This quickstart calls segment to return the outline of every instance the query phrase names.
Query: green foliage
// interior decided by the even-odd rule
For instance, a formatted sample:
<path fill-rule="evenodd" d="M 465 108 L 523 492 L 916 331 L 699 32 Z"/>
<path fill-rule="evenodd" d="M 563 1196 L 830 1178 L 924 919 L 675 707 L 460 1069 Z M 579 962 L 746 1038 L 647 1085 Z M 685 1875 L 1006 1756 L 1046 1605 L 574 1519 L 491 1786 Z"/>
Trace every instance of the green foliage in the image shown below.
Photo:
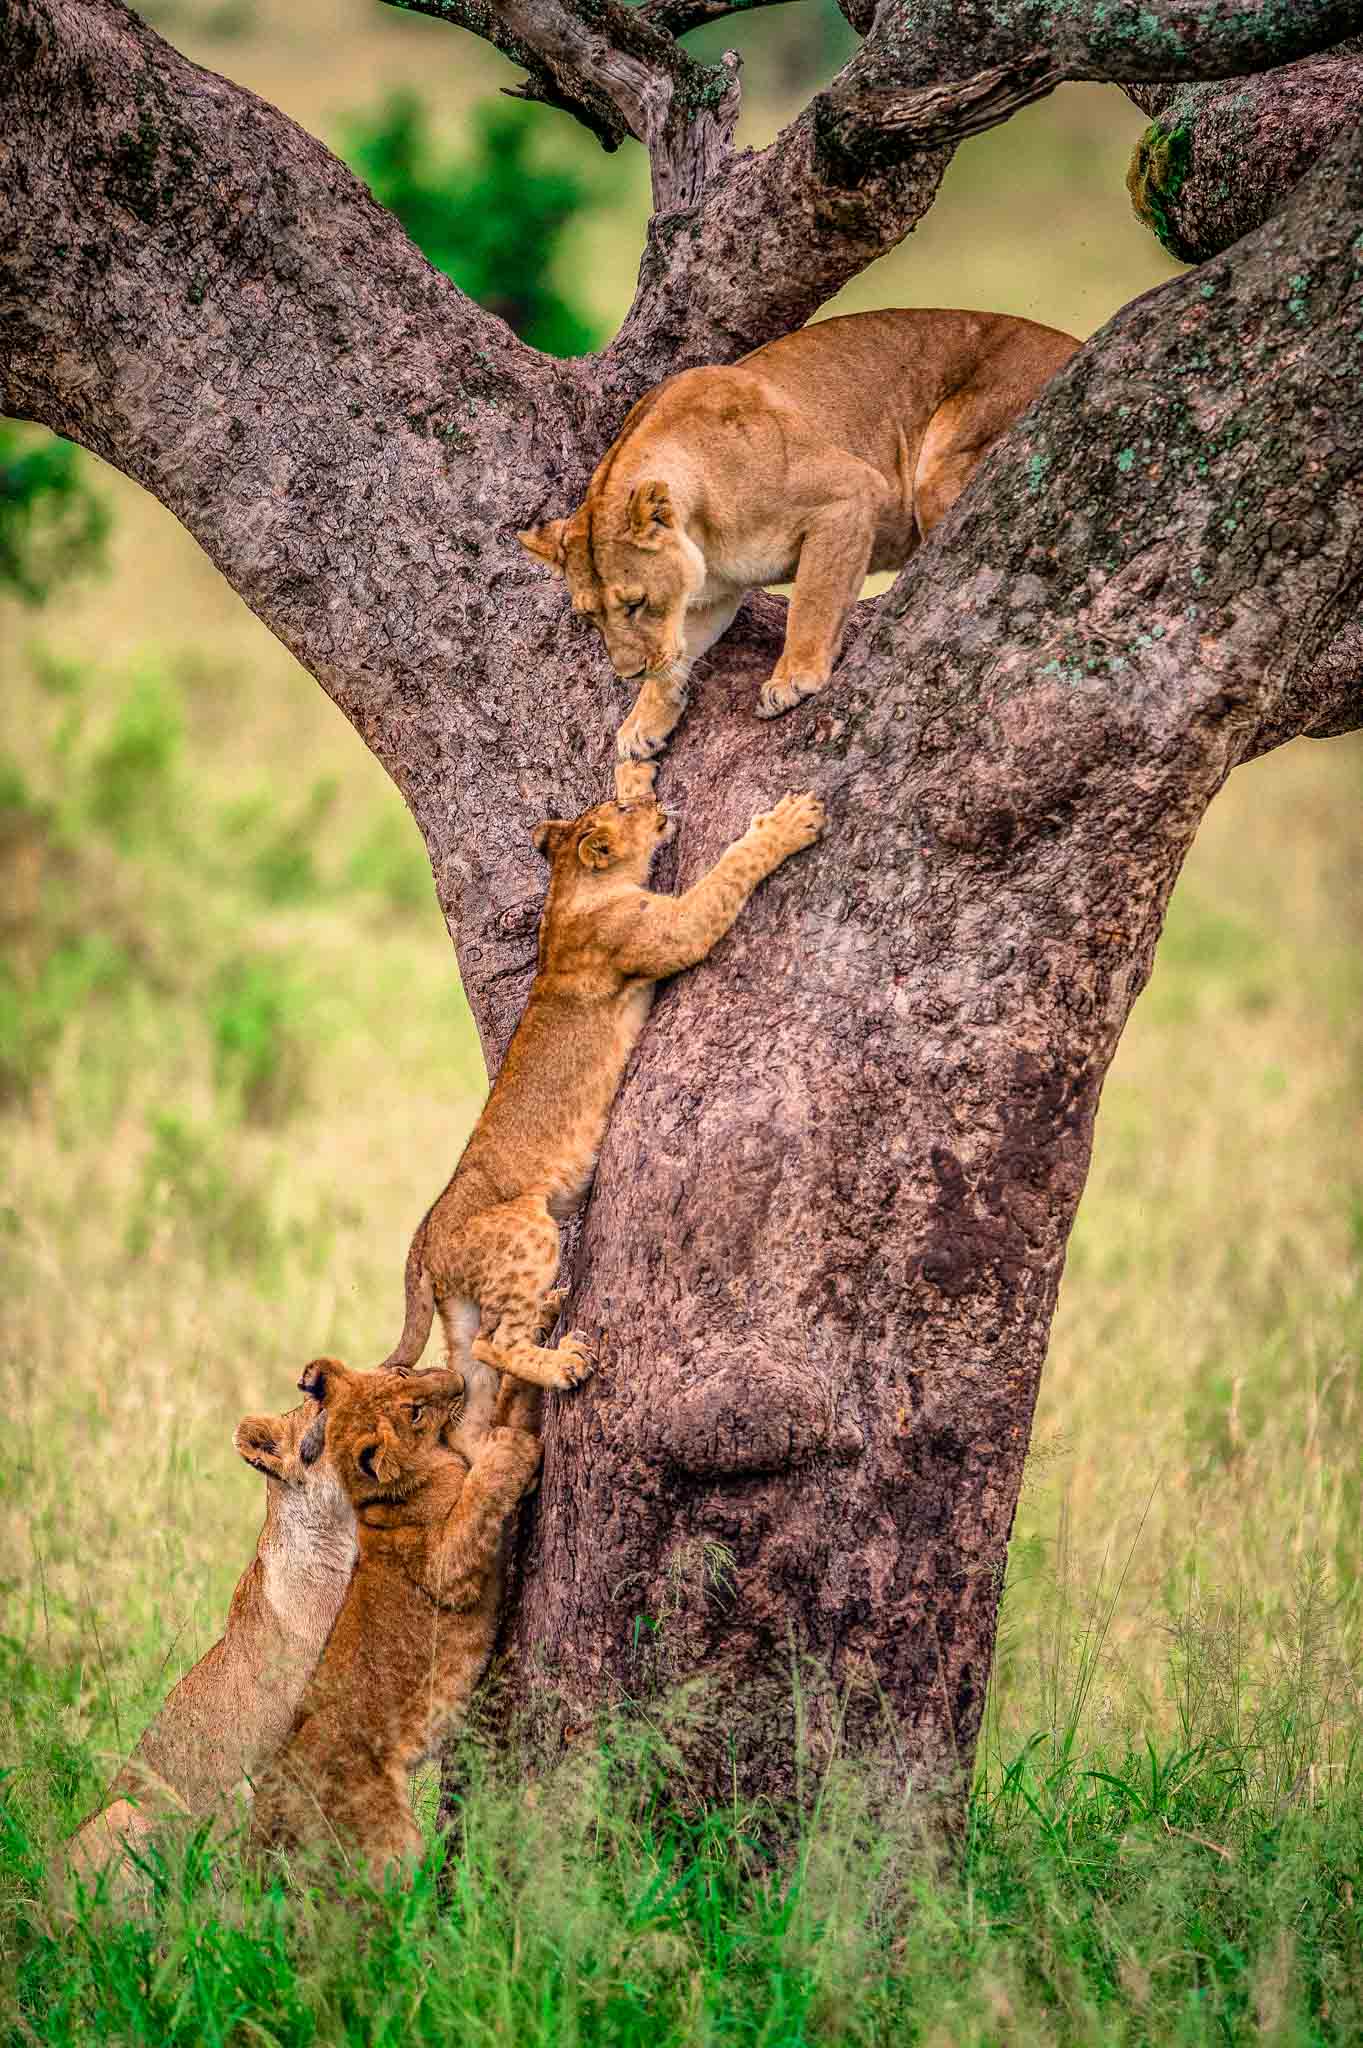
<path fill-rule="evenodd" d="M 151 668 L 137 673 L 117 712 L 107 734 L 93 752 L 87 768 L 86 799 L 90 820 L 124 847 L 131 847 L 167 825 L 175 806 L 174 774 L 183 739 L 183 720 L 177 691 Z"/>
<path fill-rule="evenodd" d="M 300 1103 L 304 1092 L 305 1040 L 295 1021 L 304 1003 L 293 977 L 273 958 L 227 960 L 217 973 L 209 1005 L 209 1022 L 214 1044 L 215 1079 L 220 1092 L 239 1103 L 252 1122 L 281 1124 Z"/>
<path fill-rule="evenodd" d="M 409 912 L 428 910 L 434 893 L 430 865 L 415 826 L 407 815 L 399 812 L 383 812 L 355 848 L 344 871 L 350 887 L 380 895 L 393 910 Z"/>
<path fill-rule="evenodd" d="M 102 567 L 109 520 L 104 503 L 89 485 L 81 453 L 71 444 L 43 431 L 0 419 L 0 597 L 12 594 L 31 606 L 41 606 L 61 580 Z"/>
<path fill-rule="evenodd" d="M 126 1239 L 128 1253 L 140 1257 L 152 1252 L 175 1259 L 192 1250 L 212 1273 L 240 1267 L 258 1273 L 264 1282 L 277 1278 L 283 1241 L 274 1224 L 267 1195 L 262 1188 L 229 1163 L 214 1135 L 179 1115 L 167 1112 L 151 1117 L 150 1145 L 144 1164 L 139 1197 L 132 1206 Z"/>
<path fill-rule="evenodd" d="M 251 861 L 251 874 L 263 901 L 274 904 L 306 901 L 321 893 L 315 851 L 320 828 L 336 799 L 338 785 L 334 777 L 324 777 L 315 782 L 306 801 L 294 815 L 268 830 L 264 843 Z"/>
<path fill-rule="evenodd" d="M 503 106 L 479 107 L 471 122 L 472 148 L 467 156 L 442 157 L 430 137 L 425 113 L 416 97 L 403 93 L 391 96 L 377 116 L 348 123 L 342 152 L 380 204 L 393 213 L 429 260 L 471 297 L 500 316 L 530 345 L 563 357 L 589 352 L 605 338 L 561 282 L 565 236 L 593 200 L 585 181 L 564 162 L 545 161 L 533 148 L 534 136 L 524 114 Z"/>

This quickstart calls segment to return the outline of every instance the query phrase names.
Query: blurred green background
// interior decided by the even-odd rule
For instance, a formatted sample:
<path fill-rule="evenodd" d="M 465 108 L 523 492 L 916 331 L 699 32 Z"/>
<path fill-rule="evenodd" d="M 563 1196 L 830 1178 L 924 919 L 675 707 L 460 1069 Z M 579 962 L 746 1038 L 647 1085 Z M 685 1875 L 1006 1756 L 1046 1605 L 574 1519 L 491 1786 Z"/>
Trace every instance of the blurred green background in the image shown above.
<path fill-rule="evenodd" d="M 4 1458 L 0 1458 L 0 1652 L 13 1666 L 0 1711 L 0 1752 L 47 1811 L 72 1818 L 100 1768 L 215 1635 L 260 1516 L 260 1482 L 232 1458 L 230 1431 L 242 1411 L 288 1406 L 300 1363 L 320 1351 L 372 1361 L 397 1335 L 406 1239 L 476 1113 L 484 1079 L 420 842 L 399 798 L 322 693 L 243 606 L 169 514 L 90 458 L 78 458 L 22 589 L 0 599 L 0 854 L 5 945 L 0 977 Z M 1244 1714 L 1295 1671 L 1317 1718 L 1304 1751 L 1323 1771 L 1356 1720 L 1358 1659 L 1363 1017 L 1363 751 L 1349 740 L 1293 746 L 1237 774 L 1214 808 L 1177 891 L 1156 969 L 1105 1089 L 1094 1170 L 1075 1234 L 1012 1556 L 986 1751 L 1000 1759 L 1042 1729 L 1096 1742 L 1175 1733 L 1198 1711 Z M 443 266 L 546 346 L 572 353 L 605 338 L 628 304 L 645 220 L 646 168 L 638 150 L 606 157 L 564 117 L 495 97 L 516 72 L 464 33 L 355 0 L 166 0 L 150 18 L 193 58 L 253 88 L 345 153 Z M 1174 267 L 1129 212 L 1122 175 L 1142 119 L 1117 90 L 1069 88 L 959 152 L 936 208 L 905 246 L 848 287 L 837 307 L 952 303 L 1025 314 L 1085 334 Z M 762 144 L 839 62 L 849 35 L 832 5 L 775 8 L 706 34 L 746 51 L 744 142 Z M 3 430 L 10 538 L 35 463 L 67 463 L 40 435 Z M 71 576 L 93 550 L 104 572 Z"/>

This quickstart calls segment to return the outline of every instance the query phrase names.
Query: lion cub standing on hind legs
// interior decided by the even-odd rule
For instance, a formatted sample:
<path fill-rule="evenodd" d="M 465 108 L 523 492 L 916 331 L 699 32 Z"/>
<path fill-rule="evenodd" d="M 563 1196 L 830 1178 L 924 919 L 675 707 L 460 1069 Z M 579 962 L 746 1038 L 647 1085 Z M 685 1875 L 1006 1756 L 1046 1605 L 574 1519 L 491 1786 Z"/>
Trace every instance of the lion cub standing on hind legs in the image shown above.
<path fill-rule="evenodd" d="M 686 707 L 689 670 L 729 626 L 747 590 L 795 578 L 783 651 L 758 699 L 758 715 L 775 718 L 828 683 L 851 609 L 869 572 L 900 568 L 947 512 L 986 453 L 1080 345 L 1072 336 L 1022 319 L 967 311 L 887 309 L 819 321 L 760 348 L 738 362 L 682 371 L 640 399 L 598 466 L 577 511 L 520 532 L 521 544 L 567 580 L 574 611 L 593 619 L 619 677 L 641 681 L 638 699 L 616 738 L 621 759 L 647 758 L 660 752 Z"/>
<path fill-rule="evenodd" d="M 557 1315 L 562 1293 L 551 1290 L 560 1256 L 558 1224 L 576 1209 L 588 1187 L 613 1101 L 659 980 L 705 960 L 762 878 L 821 835 L 824 809 L 812 794 L 787 795 L 726 850 L 708 874 L 678 898 L 645 887 L 654 854 L 672 830 L 653 794 L 599 804 L 571 821 L 546 820 L 534 840 L 551 864 L 534 984 L 492 1091 L 451 1180 L 415 1232 L 406 1266 L 406 1319 L 401 1339 L 380 1370 L 410 1370 L 419 1361 L 437 1308 L 444 1324 L 450 1365 L 464 1372 L 469 1393 L 463 1440 L 475 1446 L 496 1396 L 495 1370 L 542 1387 L 570 1388 L 589 1375 L 595 1361 L 578 1333 L 547 1349 L 539 1339 Z"/>
<path fill-rule="evenodd" d="M 359 1556 L 349 1591 L 293 1721 L 291 1735 L 257 1786 L 251 1838 L 253 1848 L 333 1847 L 361 1857 L 377 1882 L 389 1864 L 420 1856 L 423 1841 L 410 1805 L 409 1773 L 435 1746 L 449 1720 L 465 1711 L 492 1649 L 498 1619 L 504 1527 L 539 1469 L 538 1393 L 508 1381 L 498 1400 L 495 1422 L 466 1456 L 457 1448 L 465 1389 L 458 1371 L 356 1373 L 327 1357 L 307 1366 L 298 1384 L 325 1409 L 327 1449 L 357 1515 Z"/>

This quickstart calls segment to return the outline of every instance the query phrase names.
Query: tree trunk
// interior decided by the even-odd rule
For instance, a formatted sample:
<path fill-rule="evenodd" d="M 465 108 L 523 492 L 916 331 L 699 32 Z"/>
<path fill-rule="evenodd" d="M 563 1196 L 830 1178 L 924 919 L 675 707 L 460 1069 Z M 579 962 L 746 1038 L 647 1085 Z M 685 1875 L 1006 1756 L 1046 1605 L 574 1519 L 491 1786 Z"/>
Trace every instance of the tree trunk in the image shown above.
<path fill-rule="evenodd" d="M 682 823 L 671 875 L 682 886 L 785 788 L 815 787 L 829 804 L 828 838 L 764 886 L 713 958 L 663 993 L 616 1108 L 575 1258 L 570 1322 L 603 1335 L 601 1372 L 550 1408 L 543 1485 L 528 1523 L 508 1635 L 529 1727 L 553 1747 L 605 1704 L 703 1674 L 692 1781 L 784 1797 L 796 1782 L 792 1658 L 805 1670 L 808 1725 L 928 1776 L 969 1772 L 989 1672 L 999 1587 L 1067 1235 L 1085 1177 L 1101 1080 L 1149 966 L 1168 894 L 1207 803 L 1236 762 L 1300 731 L 1339 729 L 1363 716 L 1356 647 L 1363 405 L 1358 355 L 1363 160 L 1344 136 L 1275 219 L 1215 262 L 1134 303 L 1080 353 L 991 457 L 942 529 L 859 624 L 827 693 L 773 727 L 751 708 L 779 642 L 781 607 L 755 600 L 703 668 L 661 782 Z M 313 671 L 396 780 L 421 827 L 490 1065 L 498 1060 L 529 984 L 543 875 L 529 832 L 604 795 L 622 702 L 597 641 L 514 540 L 517 527 L 572 505 L 631 401 L 670 366 L 765 340 L 929 203 L 946 151 L 940 136 L 847 188 L 829 184 L 808 123 L 716 178 L 700 206 L 655 222 L 634 314 L 607 357 L 566 365 L 536 357 L 433 272 L 328 153 L 257 100 L 186 63 L 111 0 L 4 0 L 15 82 L 0 168 L 16 250 L 0 284 L 1 402 L 95 448 L 170 504 L 256 611 Z M 805 151 L 804 181 L 752 267 L 706 265 L 758 190 Z M 799 257 L 837 215 L 847 235 L 809 286 Z"/>

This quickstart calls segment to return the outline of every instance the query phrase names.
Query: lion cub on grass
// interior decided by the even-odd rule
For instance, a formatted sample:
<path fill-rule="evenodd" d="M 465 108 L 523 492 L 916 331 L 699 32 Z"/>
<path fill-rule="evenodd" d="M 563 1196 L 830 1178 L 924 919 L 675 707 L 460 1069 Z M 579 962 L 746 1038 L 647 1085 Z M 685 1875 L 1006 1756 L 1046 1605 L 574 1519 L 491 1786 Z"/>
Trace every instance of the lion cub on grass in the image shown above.
<path fill-rule="evenodd" d="M 266 1513 L 255 1556 L 234 1590 L 224 1635 L 175 1687 L 110 1786 L 106 1808 L 83 1825 L 68 1847 L 72 1864 L 87 1881 L 108 1863 L 144 1846 L 158 1823 L 179 1812 L 199 1816 L 226 1805 L 233 1790 L 275 1752 L 288 1734 L 299 1701 L 346 1594 L 356 1557 L 355 1512 L 324 1448 L 325 1420 L 309 1400 L 280 1416 L 246 1416 L 233 1438 L 239 1455 L 266 1478 Z"/>
<path fill-rule="evenodd" d="M 463 1379 L 454 1371 L 355 1373 L 330 1358 L 309 1364 L 298 1384 L 325 1408 L 328 1452 L 342 1477 L 358 1519 L 359 1558 L 347 1597 L 295 1718 L 292 1734 L 257 1788 L 251 1840 L 256 1848 L 330 1844 L 360 1854 L 376 1879 L 389 1862 L 420 1854 L 422 1843 L 408 1795 L 408 1773 L 431 1751 L 451 1717 L 465 1709 L 490 1653 L 497 1627 L 503 1527 L 538 1471 L 541 1450 L 533 1413 L 540 1396 L 509 1385 L 498 1401 L 498 1425 L 478 1442 L 471 1463 L 449 1445 L 464 1406 Z"/>
<path fill-rule="evenodd" d="M 417 1228 L 406 1264 L 406 1325 L 382 1370 L 412 1368 L 421 1356 L 437 1307 L 444 1325 L 449 1363 L 465 1373 L 474 1432 L 484 1426 L 497 1386 L 489 1367 L 542 1387 L 569 1389 L 588 1375 L 595 1361 L 577 1333 L 546 1349 L 538 1334 L 555 1319 L 562 1296 L 551 1288 L 559 1262 L 558 1222 L 571 1214 L 587 1190 L 615 1095 L 647 1016 L 656 982 L 705 959 L 761 880 L 822 833 L 825 812 L 817 797 L 788 794 L 726 850 L 709 873 L 678 898 L 645 887 L 653 855 L 672 829 L 652 794 L 599 804 L 573 820 L 546 820 L 534 840 L 552 866 L 539 937 L 538 972 L 493 1090 L 449 1184 Z"/>
<path fill-rule="evenodd" d="M 621 758 L 648 758 L 662 748 L 686 707 L 689 669 L 728 627 L 748 589 L 794 579 L 784 649 L 758 700 L 758 715 L 775 718 L 827 684 L 850 612 L 868 572 L 900 568 L 951 507 L 982 458 L 1079 345 L 1070 335 L 1017 318 L 964 311 L 888 309 L 822 320 L 758 349 L 735 364 L 696 368 L 673 376 L 638 402 L 595 471 L 578 510 L 521 532 L 522 546 L 566 578 L 574 611 L 592 618 L 619 676 L 643 683 L 616 743 Z"/>

